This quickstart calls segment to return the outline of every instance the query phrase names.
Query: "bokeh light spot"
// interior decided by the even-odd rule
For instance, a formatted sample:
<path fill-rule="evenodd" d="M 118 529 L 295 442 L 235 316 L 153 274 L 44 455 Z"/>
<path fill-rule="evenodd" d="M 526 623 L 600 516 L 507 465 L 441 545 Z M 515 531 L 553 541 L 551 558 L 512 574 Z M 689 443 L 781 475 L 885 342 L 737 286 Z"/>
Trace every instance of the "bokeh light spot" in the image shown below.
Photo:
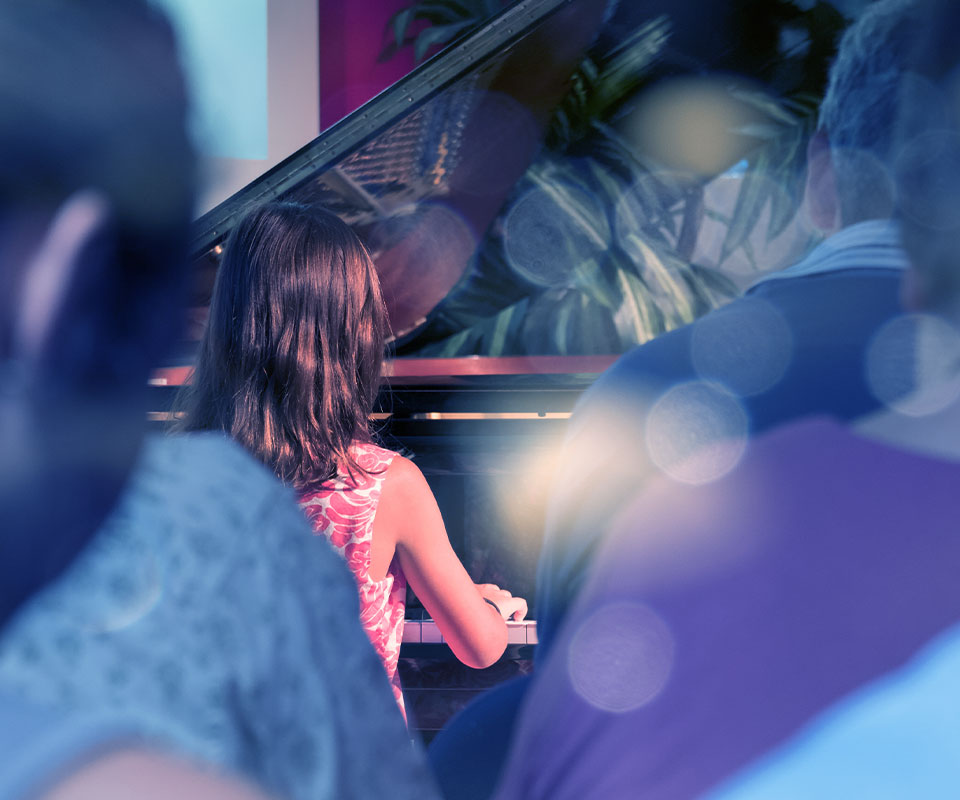
<path fill-rule="evenodd" d="M 646 426 L 646 443 L 651 460 L 663 472 L 672 478 L 684 483 L 701 484 L 719 479 L 735 467 L 746 449 L 749 424 L 748 416 L 739 401 L 720 385 L 703 381 L 695 381 L 674 386 L 658 399 L 648 415 Z"/>
<path fill-rule="evenodd" d="M 569 646 L 567 663 L 568 671 L 574 689 L 586 702 L 603 711 L 622 713 L 636 709 L 650 702 L 660 694 L 670 675 L 674 660 L 674 642 L 672 634 L 662 619 L 648 607 L 638 603 L 618 602 L 606 605 L 592 613 L 578 628 Z"/>
<path fill-rule="evenodd" d="M 904 215 L 924 228 L 941 231 L 953 230 L 960 227 L 960 136 L 951 131 L 928 131 L 908 141 L 897 155 L 895 167 L 895 176 L 900 210 Z"/>
<path fill-rule="evenodd" d="M 458 143 L 459 160 L 449 177 L 449 187 L 455 191 L 473 196 L 486 196 L 503 194 L 515 184 L 537 152 L 540 144 L 540 127 L 533 113 L 522 103 L 505 93 L 481 89 L 473 90 L 470 97 L 460 93 L 456 101 L 460 107 L 472 112 L 467 125 L 465 113 L 460 115 L 461 122 L 455 126 Z"/>
<path fill-rule="evenodd" d="M 506 256 L 512 268 L 522 277 L 535 285 L 547 287 L 560 287 L 573 285 L 576 270 L 589 260 L 599 258 L 609 245 L 610 237 L 606 216 L 596 199 L 583 191 L 569 186 L 556 191 L 537 188 L 529 191 L 512 206 L 503 224 L 503 234 Z"/>
<path fill-rule="evenodd" d="M 397 337 L 407 333 L 442 300 L 461 277 L 464 269 L 477 246 L 477 239 L 466 219 L 454 209 L 438 202 L 424 202 L 398 208 L 375 231 L 373 239 L 377 252 L 376 263 L 383 294 L 389 310 L 391 325 Z"/>
<path fill-rule="evenodd" d="M 790 326 L 779 311 L 766 301 L 751 297 L 744 297 L 739 302 L 733 320 L 727 310 L 721 309 L 703 317 L 693 329 L 691 340 L 691 359 L 698 374 L 703 380 L 722 383 L 735 394 L 742 397 L 761 393 L 773 387 L 784 375 L 793 356 L 793 336 Z"/>
<path fill-rule="evenodd" d="M 730 82 L 724 79 L 700 77 L 685 77 L 666 80 L 647 92 L 626 123 L 625 135 L 645 155 L 665 166 L 696 174 L 712 176 L 721 172 L 737 161 L 755 140 L 743 132 L 765 121 L 758 108 L 739 98 Z"/>
<path fill-rule="evenodd" d="M 865 369 L 870 390 L 879 401 L 896 412 L 910 416 L 925 416 L 940 411 L 960 396 L 960 331 L 941 318 L 928 314 L 903 314 L 888 322 L 876 333 L 867 350 Z"/>

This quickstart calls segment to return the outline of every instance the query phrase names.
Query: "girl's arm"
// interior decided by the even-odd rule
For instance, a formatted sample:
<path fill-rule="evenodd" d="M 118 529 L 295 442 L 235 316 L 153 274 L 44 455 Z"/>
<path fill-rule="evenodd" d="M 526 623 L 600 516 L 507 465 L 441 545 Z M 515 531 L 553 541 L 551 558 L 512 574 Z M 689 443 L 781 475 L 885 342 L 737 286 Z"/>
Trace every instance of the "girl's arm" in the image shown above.
<path fill-rule="evenodd" d="M 443 636 L 459 660 L 471 667 L 482 668 L 493 664 L 504 652 L 507 642 L 506 618 L 512 616 L 521 620 L 526 613 L 526 602 L 491 584 L 475 585 L 456 555 L 448 539 L 435 498 L 420 470 L 406 458 L 396 456 L 386 472 L 374 526 L 374 550 L 389 555 L 391 545 L 410 586 L 436 622 Z M 485 597 L 495 603 L 499 610 L 486 601 Z"/>

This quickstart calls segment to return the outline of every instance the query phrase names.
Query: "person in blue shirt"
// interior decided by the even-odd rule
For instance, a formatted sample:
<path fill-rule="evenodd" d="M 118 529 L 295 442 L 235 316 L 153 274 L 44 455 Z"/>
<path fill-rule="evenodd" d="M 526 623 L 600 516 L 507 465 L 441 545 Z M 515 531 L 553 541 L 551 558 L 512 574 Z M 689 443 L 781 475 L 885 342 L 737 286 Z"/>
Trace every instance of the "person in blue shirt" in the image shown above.
<path fill-rule="evenodd" d="M 186 257 L 197 164 L 187 132 L 188 104 L 171 27 L 146 0 L 1 0 L 0 7 L 0 438 L 0 798 L 174 797 L 254 800 L 263 794 L 226 775 L 239 775 L 287 798 L 431 797 L 424 761 L 411 744 L 376 655 L 359 625 L 355 584 L 341 560 L 311 530 L 291 495 L 267 471 L 222 436 L 146 437 L 147 379 L 181 335 L 190 274 Z"/>

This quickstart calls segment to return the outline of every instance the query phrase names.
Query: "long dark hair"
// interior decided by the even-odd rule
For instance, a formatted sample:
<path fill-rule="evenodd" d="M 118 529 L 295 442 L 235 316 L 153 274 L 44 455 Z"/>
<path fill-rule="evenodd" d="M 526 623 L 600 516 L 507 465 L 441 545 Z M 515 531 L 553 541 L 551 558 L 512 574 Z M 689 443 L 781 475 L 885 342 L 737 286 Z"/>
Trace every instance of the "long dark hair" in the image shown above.
<path fill-rule="evenodd" d="M 359 468 L 349 451 L 352 442 L 372 440 L 369 418 L 378 390 L 388 328 L 387 314 L 372 260 L 353 231 L 337 217 L 321 208 L 275 201 L 252 211 L 238 224 L 227 243 L 214 288 L 209 319 L 191 383 L 182 390 L 177 403 L 180 416 L 175 430 L 221 430 L 231 435 L 286 482 L 301 490 L 323 482 L 344 471 L 353 476 Z"/>

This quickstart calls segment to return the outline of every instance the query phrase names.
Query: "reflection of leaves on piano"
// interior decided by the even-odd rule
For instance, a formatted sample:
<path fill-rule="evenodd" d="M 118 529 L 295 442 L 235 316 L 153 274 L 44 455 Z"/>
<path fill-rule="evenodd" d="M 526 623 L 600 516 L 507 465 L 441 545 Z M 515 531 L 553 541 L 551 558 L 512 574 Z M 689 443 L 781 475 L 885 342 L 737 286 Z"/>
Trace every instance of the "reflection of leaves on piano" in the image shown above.
<path fill-rule="evenodd" d="M 721 254 L 721 262 L 747 242 L 767 204 L 771 204 L 771 216 L 766 233 L 767 241 L 771 241 L 783 231 L 793 218 L 801 199 L 802 183 L 796 179 L 806 164 L 806 141 L 816 124 L 818 97 L 801 96 L 792 100 L 774 102 L 767 96 L 758 92 L 752 95 L 741 94 L 742 98 L 761 106 L 768 114 L 771 120 L 765 142 L 751 154 L 734 210 L 730 219 Z M 782 191 L 771 191 L 771 187 L 777 187 Z"/>
<path fill-rule="evenodd" d="M 566 248 L 567 265 L 556 268 L 559 285 L 537 282 L 525 271 L 516 271 L 505 248 L 503 217 L 490 231 L 467 277 L 449 294 L 414 341 L 418 356 L 450 357 L 471 354 L 606 354 L 619 352 L 687 322 L 734 295 L 732 285 L 720 273 L 690 264 L 674 251 L 680 234 L 676 219 L 688 190 L 669 175 L 652 175 L 636 160 L 617 159 L 617 169 L 608 169 L 602 158 L 619 155 L 621 145 L 615 142 L 585 158 L 571 159 L 547 153 L 535 161 L 504 206 L 509 210 L 530 192 L 541 192 L 550 211 L 552 236 Z M 636 203 L 624 205 L 620 200 L 639 185 Z M 597 247 L 585 258 L 584 238 Z"/>
<path fill-rule="evenodd" d="M 522 336 L 523 323 L 529 304 L 529 297 L 524 297 L 518 302 L 510 305 L 489 317 L 482 318 L 452 336 L 422 348 L 417 352 L 424 357 L 452 357 L 460 355 L 479 353 L 512 353 L 517 351 L 511 345 Z"/>
<path fill-rule="evenodd" d="M 751 75 L 773 89 L 730 88 L 731 97 L 761 111 L 756 123 L 737 133 L 754 144 L 743 156 L 742 181 L 734 207 L 721 213 L 704 205 L 704 186 L 711 176 L 685 177 L 650 164 L 616 129 L 617 122 L 646 84 L 664 72 L 658 67 L 682 21 L 666 15 L 639 21 L 633 31 L 606 52 L 591 51 L 571 78 L 571 89 L 551 120 L 545 150 L 515 187 L 461 281 L 431 314 L 424 326 L 398 345 L 397 355 L 443 356 L 524 354 L 617 353 L 690 321 L 735 295 L 736 286 L 721 272 L 692 262 L 698 231 L 705 218 L 724 226 L 719 264 L 736 251 L 756 266 L 754 233 L 763 220 L 767 242 L 784 232 L 798 209 L 806 139 L 813 128 L 829 62 L 845 19 L 829 1 L 804 9 L 788 0 L 773 0 L 760 14 L 755 3 L 732 2 L 729 13 L 753 21 L 751 30 L 772 33 L 761 42 L 742 31 L 715 66 Z M 503 233 L 511 211 L 535 190 L 547 198 L 546 204 L 556 215 L 552 251 L 560 241 L 567 253 L 552 272 L 510 263 Z M 396 43 L 410 42 L 409 31 L 417 19 L 441 28 L 459 25 L 471 8 L 477 24 L 504 5 L 498 0 L 426 0 L 402 10 L 393 20 Z M 676 72 L 678 52 L 673 53 L 666 74 Z M 582 242 L 602 243 L 596 254 Z"/>
<path fill-rule="evenodd" d="M 596 121 L 609 118 L 621 102 L 638 91 L 649 77 L 651 66 L 661 54 L 669 39 L 672 26 L 669 16 L 661 15 L 644 23 L 613 48 L 605 53 L 588 55 L 580 64 L 571 79 L 571 88 L 552 118 L 546 141 L 548 146 L 555 150 L 565 149 L 575 142 L 588 136 Z"/>
<path fill-rule="evenodd" d="M 473 27 L 473 23 L 468 21 L 442 26 L 433 25 L 421 32 L 416 38 L 414 46 L 415 59 L 418 63 L 423 59 L 427 51 L 434 45 L 442 45 L 454 39 L 460 34 Z"/>

